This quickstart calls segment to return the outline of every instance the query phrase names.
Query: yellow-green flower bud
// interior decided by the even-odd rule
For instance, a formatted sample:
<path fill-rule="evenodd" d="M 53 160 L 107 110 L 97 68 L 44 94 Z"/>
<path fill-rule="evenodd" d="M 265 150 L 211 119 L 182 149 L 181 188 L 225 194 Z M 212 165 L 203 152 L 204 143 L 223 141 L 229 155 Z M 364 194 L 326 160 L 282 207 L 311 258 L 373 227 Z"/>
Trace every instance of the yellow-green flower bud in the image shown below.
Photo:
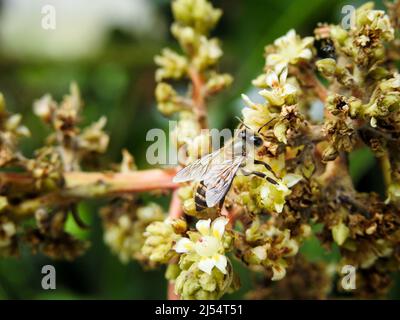
<path fill-rule="evenodd" d="M 222 14 L 222 11 L 213 7 L 211 3 L 206 0 L 175 0 L 172 4 L 172 10 L 176 21 L 184 25 L 193 27 L 196 31 L 200 33 L 205 34 L 211 29 L 215 26 Z"/>
<path fill-rule="evenodd" d="M 284 143 L 287 144 L 286 132 L 287 128 L 285 124 L 281 122 L 279 123 L 277 123 L 274 127 L 274 134 L 278 140 L 279 141 Z"/>
<path fill-rule="evenodd" d="M 179 42 L 182 47 L 188 51 L 198 47 L 199 45 L 199 41 L 200 37 L 199 36 L 192 27 L 185 26 L 179 25 L 181 24 L 174 23 L 171 28 L 171 31 L 174 36 Z"/>
<path fill-rule="evenodd" d="M 210 77 L 206 84 L 206 90 L 209 95 L 214 94 L 230 86 L 233 81 L 233 79 L 231 75 L 227 74 L 215 74 Z"/>
<path fill-rule="evenodd" d="M 162 82 L 157 84 L 155 93 L 158 104 L 158 109 L 163 115 L 169 116 L 173 114 L 182 110 L 182 105 L 179 101 L 179 97 L 177 93 L 172 86 L 164 82 Z"/>
<path fill-rule="evenodd" d="M 286 269 L 287 265 L 286 261 L 282 259 L 277 263 L 272 266 L 273 275 L 271 279 L 273 281 L 278 281 L 284 278 L 286 274 Z"/>
<path fill-rule="evenodd" d="M 322 59 L 316 62 L 316 65 L 318 69 L 324 76 L 329 77 L 333 76 L 335 74 L 336 70 L 336 62 L 334 59 L 330 58 L 325 58 L 327 59 Z"/>
<path fill-rule="evenodd" d="M 332 236 L 334 240 L 339 246 L 343 245 L 347 238 L 348 238 L 350 231 L 348 227 L 341 221 L 340 223 L 332 227 Z"/>
<path fill-rule="evenodd" d="M 344 45 L 344 44 L 348 37 L 348 34 L 346 30 L 339 26 L 330 26 L 330 34 L 331 38 L 337 41 L 340 45 Z"/>
<path fill-rule="evenodd" d="M 1 196 L 0 197 L 0 213 L 8 206 L 8 202 L 7 197 Z"/>
<path fill-rule="evenodd" d="M 229 262 L 229 266 L 227 274 L 224 274 L 215 268 L 210 275 L 198 269 L 196 264 L 191 265 L 188 270 L 183 270 L 176 279 L 175 286 L 175 291 L 183 300 L 215 300 L 220 298 L 230 289 L 233 278 L 233 272 Z"/>
<path fill-rule="evenodd" d="M 176 234 L 170 222 L 168 221 L 164 221 L 162 222 L 158 221 L 150 224 L 146 229 L 144 234 L 145 240 L 144 244 L 142 248 L 142 254 L 148 257 L 150 261 L 160 263 L 168 263 L 170 259 L 176 256 L 176 252 L 172 249 L 176 241 L 180 236 Z"/>
<path fill-rule="evenodd" d="M 400 184 L 398 183 L 391 183 L 388 189 L 388 198 L 385 203 L 394 202 L 396 203 L 400 201 Z"/>
<path fill-rule="evenodd" d="M 193 198 L 193 187 L 190 185 L 185 185 L 187 186 L 183 186 L 178 189 L 178 193 L 179 197 L 182 201 L 184 201 L 188 199 Z"/>
<path fill-rule="evenodd" d="M 196 216 L 197 212 L 196 209 L 195 200 L 192 198 L 185 200 L 183 204 L 183 209 L 185 213 L 191 216 Z"/>
<path fill-rule="evenodd" d="M 1 217 L 0 218 L 0 249 L 7 247 L 11 244 L 12 240 L 12 238 L 16 235 L 17 229 L 17 228 L 14 222 L 5 216 Z"/>
<path fill-rule="evenodd" d="M 186 74 L 187 68 L 188 63 L 186 58 L 167 48 L 162 51 L 161 55 L 157 55 L 155 58 L 155 62 L 159 67 L 156 72 L 156 80 L 159 81 L 170 78 L 174 79 L 178 79 L 182 77 Z"/>
<path fill-rule="evenodd" d="M 187 224 L 185 220 L 181 219 L 175 219 L 170 222 L 176 234 L 184 234 L 187 230 Z"/>
<path fill-rule="evenodd" d="M 215 65 L 222 56 L 222 51 L 220 47 L 219 43 L 217 39 L 208 39 L 203 36 L 200 39 L 199 46 L 195 55 L 192 62 L 195 67 L 199 70 L 204 70 L 210 67 Z"/>

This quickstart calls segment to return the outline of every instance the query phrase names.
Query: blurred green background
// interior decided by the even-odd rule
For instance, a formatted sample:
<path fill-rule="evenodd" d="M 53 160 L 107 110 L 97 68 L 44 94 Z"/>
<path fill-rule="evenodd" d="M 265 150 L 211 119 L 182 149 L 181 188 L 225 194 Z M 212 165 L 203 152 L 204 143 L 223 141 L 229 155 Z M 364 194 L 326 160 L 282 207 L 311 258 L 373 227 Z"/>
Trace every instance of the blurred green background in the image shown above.
<path fill-rule="evenodd" d="M 0 5 L 0 90 L 5 96 L 9 111 L 23 113 L 25 123 L 33 133 L 32 138 L 22 141 L 23 152 L 29 156 L 33 150 L 41 145 L 48 131 L 32 113 L 32 102 L 46 93 L 51 93 L 56 100 L 60 100 L 68 91 L 71 80 L 78 82 L 85 104 L 83 121 L 85 125 L 104 115 L 108 118 L 107 130 L 111 136 L 109 151 L 102 159 L 105 163 L 121 161 L 120 150 L 126 147 L 135 157 L 139 168 L 146 168 L 145 151 L 148 144 L 145 139 L 146 133 L 151 128 L 168 128 L 167 120 L 158 113 L 155 106 L 153 93 L 155 85 L 153 56 L 166 46 L 177 47 L 168 30 L 171 20 L 170 0 L 1 0 Z M 103 243 L 101 223 L 97 213 L 99 204 L 90 202 L 80 205 L 80 212 L 91 227 L 89 231 L 80 231 L 71 223 L 67 227 L 80 236 L 91 241 L 92 245 L 87 254 L 72 263 L 52 261 L 41 255 L 33 256 L 23 250 L 20 258 L 0 259 L 0 299 L 101 299 L 165 299 L 166 285 L 162 270 L 145 272 L 136 262 L 122 265 Z M 234 117 L 241 112 L 240 93 L 250 91 L 250 80 L 260 73 L 264 64 L 263 47 L 293 27 L 303 36 L 312 34 L 313 28 L 320 21 L 338 22 L 341 18 L 341 7 L 346 4 L 360 5 L 364 1 L 288 0 L 273 1 L 265 0 L 215 0 L 214 5 L 223 9 L 224 14 L 214 34 L 222 40 L 225 55 L 222 61 L 221 70 L 231 73 L 235 79 L 234 85 L 210 104 L 211 123 L 214 128 L 232 127 L 235 123 Z M 381 190 L 380 178 L 372 173 L 376 164 L 372 156 L 363 149 L 351 156 L 351 170 L 355 180 L 363 190 Z M 57 289 L 52 291 L 41 290 L 41 267 L 46 264 L 53 264 L 57 271 Z M 47 3 L 56 7 L 57 30 L 42 30 L 41 25 L 41 7 Z M 326 254 L 313 239 L 302 249 L 305 254 L 315 260 L 322 259 L 329 260 L 337 258 L 337 253 Z M 243 288 L 237 293 L 226 298 L 240 298 L 249 287 L 250 276 L 241 269 Z M 157 199 L 160 203 L 167 204 L 167 199 Z M 382 8 L 382 3 L 377 1 L 377 6 Z M 399 292 L 394 289 L 392 296 Z"/>

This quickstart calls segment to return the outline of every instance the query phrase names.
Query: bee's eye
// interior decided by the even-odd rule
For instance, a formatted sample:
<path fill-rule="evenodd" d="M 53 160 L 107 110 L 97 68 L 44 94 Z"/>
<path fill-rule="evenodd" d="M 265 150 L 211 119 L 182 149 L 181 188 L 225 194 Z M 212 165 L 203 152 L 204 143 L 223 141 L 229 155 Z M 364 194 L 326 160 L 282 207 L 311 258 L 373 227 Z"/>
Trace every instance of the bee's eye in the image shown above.
<path fill-rule="evenodd" d="M 253 136 L 249 139 L 254 143 L 254 145 L 257 147 L 261 146 L 263 144 L 263 140 L 259 137 L 257 136 Z"/>

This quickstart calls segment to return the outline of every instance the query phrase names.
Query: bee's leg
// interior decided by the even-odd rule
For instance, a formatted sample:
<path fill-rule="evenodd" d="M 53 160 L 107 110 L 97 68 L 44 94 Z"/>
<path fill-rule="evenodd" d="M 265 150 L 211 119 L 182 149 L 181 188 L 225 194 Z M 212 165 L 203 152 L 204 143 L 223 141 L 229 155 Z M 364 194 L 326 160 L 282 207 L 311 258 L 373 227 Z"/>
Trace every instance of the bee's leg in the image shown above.
<path fill-rule="evenodd" d="M 277 178 L 277 177 L 275 173 L 272 169 L 270 165 L 263 161 L 254 159 L 254 163 L 256 164 L 260 164 L 262 165 L 269 171 Z"/>
<path fill-rule="evenodd" d="M 264 178 L 269 182 L 272 184 L 276 185 L 279 183 L 273 179 L 269 177 L 264 173 L 257 171 L 250 171 L 243 169 L 241 169 L 242 174 L 246 176 L 253 175 L 257 176 L 264 179 Z"/>

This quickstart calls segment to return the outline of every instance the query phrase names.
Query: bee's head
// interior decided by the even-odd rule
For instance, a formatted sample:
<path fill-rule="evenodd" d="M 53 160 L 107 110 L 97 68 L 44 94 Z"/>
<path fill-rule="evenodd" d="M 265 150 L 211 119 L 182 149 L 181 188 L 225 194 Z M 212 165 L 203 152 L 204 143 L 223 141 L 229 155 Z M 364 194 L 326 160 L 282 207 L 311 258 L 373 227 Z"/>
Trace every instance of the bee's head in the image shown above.
<path fill-rule="evenodd" d="M 263 140 L 258 134 L 251 130 L 247 128 L 244 128 L 239 131 L 238 136 L 242 139 L 244 143 L 248 144 L 253 145 L 256 147 L 259 147 L 263 145 Z"/>

